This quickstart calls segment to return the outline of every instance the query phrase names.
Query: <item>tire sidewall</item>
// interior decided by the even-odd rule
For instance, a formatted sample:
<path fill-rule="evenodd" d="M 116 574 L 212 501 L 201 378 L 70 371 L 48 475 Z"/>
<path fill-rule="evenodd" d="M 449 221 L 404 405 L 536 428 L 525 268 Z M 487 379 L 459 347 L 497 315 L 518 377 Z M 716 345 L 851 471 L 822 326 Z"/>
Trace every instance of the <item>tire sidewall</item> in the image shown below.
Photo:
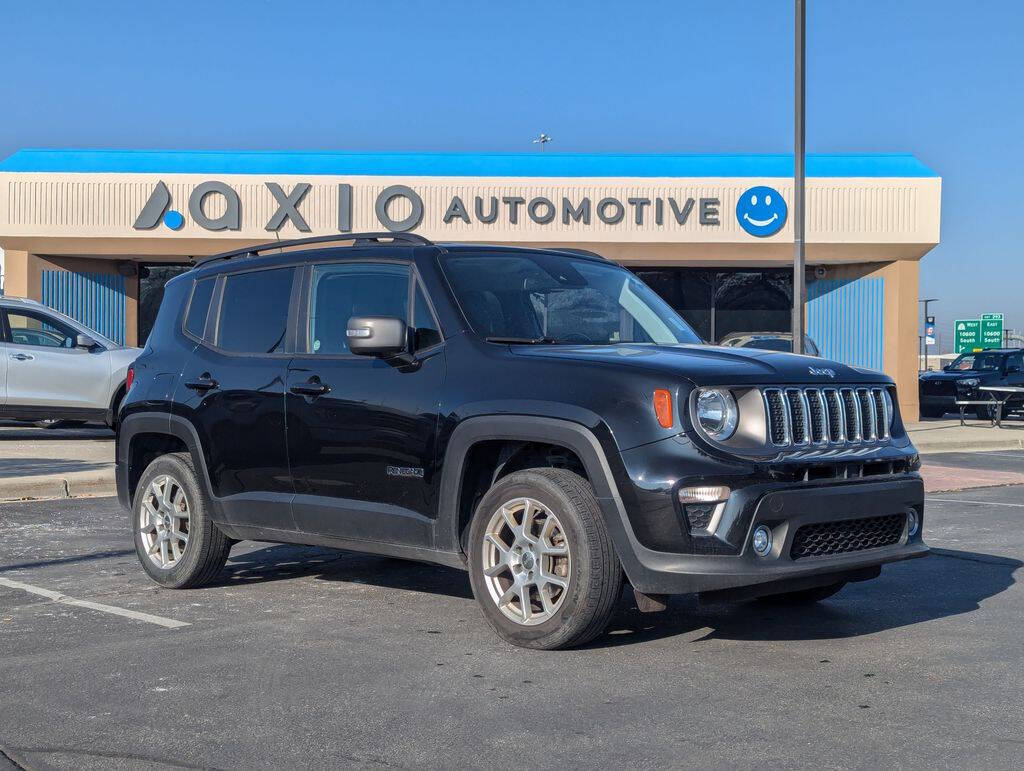
<path fill-rule="evenodd" d="M 131 517 L 132 532 L 137 555 L 143 568 L 152 579 L 164 587 L 175 588 L 187 585 L 197 570 L 202 543 L 208 536 L 207 530 L 214 526 L 208 515 L 207 501 L 201 490 L 192 467 L 177 455 L 164 455 L 153 461 L 145 470 L 136 488 L 132 504 Z M 169 475 L 179 482 L 185 492 L 190 511 L 189 528 L 189 537 L 183 557 L 171 568 L 163 569 L 155 565 L 146 553 L 139 522 L 139 514 L 143 498 L 152 480 L 156 477 L 164 474 Z"/>
<path fill-rule="evenodd" d="M 559 638 L 569 639 L 576 634 L 578 610 L 585 590 L 592 578 L 591 573 L 594 561 L 580 515 L 562 490 L 543 475 L 527 471 L 513 473 L 493 486 L 480 501 L 469 531 L 468 555 L 471 588 L 488 621 L 503 638 L 528 647 L 545 647 L 558 644 Z M 532 626 L 520 625 L 505 616 L 493 600 L 484 579 L 482 563 L 482 545 L 486 527 L 493 514 L 506 502 L 523 497 L 533 498 L 553 512 L 561 524 L 568 543 L 570 555 L 570 575 L 565 597 L 552 617 L 545 622 Z"/>

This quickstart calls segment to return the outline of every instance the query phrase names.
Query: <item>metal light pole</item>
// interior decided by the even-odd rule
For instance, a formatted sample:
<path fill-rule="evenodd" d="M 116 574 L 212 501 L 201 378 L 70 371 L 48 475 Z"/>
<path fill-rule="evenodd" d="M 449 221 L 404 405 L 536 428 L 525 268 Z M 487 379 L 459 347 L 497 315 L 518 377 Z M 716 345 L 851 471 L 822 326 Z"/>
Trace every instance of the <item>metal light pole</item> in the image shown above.
<path fill-rule="evenodd" d="M 793 353 L 804 353 L 805 301 L 806 297 L 805 276 L 805 107 L 805 0 L 795 0 L 795 67 L 794 99 L 795 113 L 794 162 L 794 223 L 793 301 L 791 325 L 793 340 Z"/>
<path fill-rule="evenodd" d="M 544 151 L 546 144 L 552 141 L 552 138 L 542 131 L 537 139 L 532 140 L 534 144 L 539 144 L 542 152 Z"/>
<path fill-rule="evenodd" d="M 938 298 L 930 298 L 926 299 L 919 299 L 919 303 L 923 303 L 924 307 L 924 317 L 925 327 L 927 327 L 927 320 L 929 316 L 928 310 L 930 303 L 938 301 Z M 928 350 L 927 339 L 924 339 L 924 371 L 928 371 Z"/>

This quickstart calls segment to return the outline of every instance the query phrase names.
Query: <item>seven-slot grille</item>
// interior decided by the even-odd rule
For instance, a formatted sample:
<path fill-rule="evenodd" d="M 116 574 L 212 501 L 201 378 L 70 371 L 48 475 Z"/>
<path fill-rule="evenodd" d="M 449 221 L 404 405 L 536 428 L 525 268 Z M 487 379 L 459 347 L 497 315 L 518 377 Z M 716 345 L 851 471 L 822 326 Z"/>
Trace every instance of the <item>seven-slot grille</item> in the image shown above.
<path fill-rule="evenodd" d="M 885 398 L 883 387 L 840 387 L 766 388 L 762 391 L 766 409 L 768 438 L 771 444 L 778 446 L 823 446 L 831 444 L 858 444 L 890 440 L 891 402 Z"/>

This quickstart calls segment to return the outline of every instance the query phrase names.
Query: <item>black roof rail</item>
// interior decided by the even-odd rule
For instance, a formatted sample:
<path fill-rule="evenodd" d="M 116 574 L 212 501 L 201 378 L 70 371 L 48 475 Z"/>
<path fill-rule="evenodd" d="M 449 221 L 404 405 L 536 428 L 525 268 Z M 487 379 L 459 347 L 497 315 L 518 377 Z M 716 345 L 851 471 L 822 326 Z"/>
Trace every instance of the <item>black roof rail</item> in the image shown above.
<path fill-rule="evenodd" d="M 256 256 L 261 253 L 281 248 L 342 241 L 354 241 L 354 246 L 383 245 L 383 238 L 395 242 L 403 242 L 413 245 L 433 245 L 432 241 L 418 234 L 399 232 L 366 232 L 364 233 L 345 233 L 327 236 L 318 236 L 269 242 L 213 255 L 196 261 L 197 267 L 213 261 L 230 259 L 243 256 Z"/>

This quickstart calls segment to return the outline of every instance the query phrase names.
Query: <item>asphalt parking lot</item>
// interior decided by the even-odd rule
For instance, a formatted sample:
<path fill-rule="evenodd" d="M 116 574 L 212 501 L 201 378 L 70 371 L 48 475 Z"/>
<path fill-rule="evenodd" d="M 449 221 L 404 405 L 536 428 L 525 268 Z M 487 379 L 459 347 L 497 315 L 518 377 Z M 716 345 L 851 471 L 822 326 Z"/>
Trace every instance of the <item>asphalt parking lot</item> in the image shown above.
<path fill-rule="evenodd" d="M 627 590 L 608 633 L 583 650 L 547 653 L 517 649 L 500 642 L 488 629 L 470 594 L 465 575 L 454 570 L 317 548 L 248 543 L 237 545 L 219 583 L 203 590 L 167 591 L 149 582 L 136 562 L 124 515 L 111 498 L 6 503 L 0 510 L 0 745 L 11 761 L 29 768 L 286 767 L 633 767 L 876 766 L 1020 768 L 1024 760 L 1023 591 L 1018 581 L 1024 550 L 1024 486 L 929 495 L 926 526 L 933 556 L 885 568 L 879 580 L 852 585 L 815 608 L 797 609 L 758 604 L 701 605 L 691 598 L 674 598 L 665 614 L 639 614 Z"/>

